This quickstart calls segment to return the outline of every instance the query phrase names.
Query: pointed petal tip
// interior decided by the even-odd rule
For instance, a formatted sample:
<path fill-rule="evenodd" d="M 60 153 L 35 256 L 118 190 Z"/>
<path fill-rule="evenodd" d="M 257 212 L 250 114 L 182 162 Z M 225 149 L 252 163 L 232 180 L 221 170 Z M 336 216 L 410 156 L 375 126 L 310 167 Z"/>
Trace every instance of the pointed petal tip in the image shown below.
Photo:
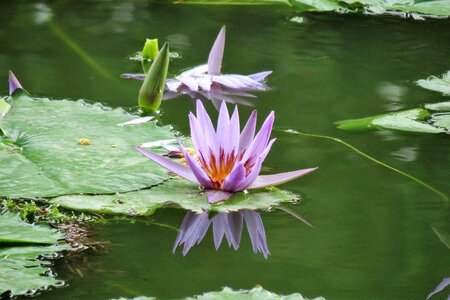
<path fill-rule="evenodd" d="M 234 193 L 220 190 L 216 190 L 206 189 L 205 192 L 207 196 L 208 200 L 208 203 L 212 204 L 216 204 L 223 201 L 228 200 Z"/>
<path fill-rule="evenodd" d="M 20 83 L 14 74 L 10 69 L 9 72 L 9 95 L 11 96 L 14 92 L 15 90 L 19 89 L 23 89 L 22 85 Z"/>

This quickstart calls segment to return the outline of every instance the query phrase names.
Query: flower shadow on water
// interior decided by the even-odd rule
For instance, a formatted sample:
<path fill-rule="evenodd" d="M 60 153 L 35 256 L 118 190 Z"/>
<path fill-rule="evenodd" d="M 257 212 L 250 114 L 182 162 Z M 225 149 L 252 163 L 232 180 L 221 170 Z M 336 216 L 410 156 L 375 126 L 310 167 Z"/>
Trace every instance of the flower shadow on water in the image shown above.
<path fill-rule="evenodd" d="M 222 243 L 224 235 L 228 243 L 229 247 L 233 247 L 236 251 L 239 248 L 243 229 L 245 223 L 248 231 L 254 253 L 261 252 L 266 259 L 270 253 L 268 248 L 265 231 L 261 216 L 258 212 L 251 210 L 240 210 L 242 211 L 219 213 L 210 218 L 207 212 L 197 213 L 189 211 L 186 214 L 181 225 L 172 251 L 175 253 L 177 247 L 183 245 L 182 253 L 184 257 L 192 247 L 202 241 L 211 225 L 214 239 L 214 244 L 217 251 Z"/>

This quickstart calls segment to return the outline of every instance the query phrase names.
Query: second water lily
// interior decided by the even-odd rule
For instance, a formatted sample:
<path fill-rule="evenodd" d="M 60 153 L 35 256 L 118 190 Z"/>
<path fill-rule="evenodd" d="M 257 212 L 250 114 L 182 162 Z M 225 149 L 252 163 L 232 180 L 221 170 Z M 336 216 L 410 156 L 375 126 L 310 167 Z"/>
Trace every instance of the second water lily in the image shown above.
<path fill-rule="evenodd" d="M 194 145 L 195 155 L 190 154 L 180 142 L 179 147 L 185 158 L 187 165 L 176 162 L 170 159 L 147 151 L 137 146 L 134 148 L 165 168 L 188 180 L 201 184 L 204 188 L 210 203 L 226 200 L 236 192 L 281 184 L 314 171 L 317 168 L 311 168 L 276 174 L 270 175 L 259 175 L 263 163 L 276 139 L 270 139 L 275 114 L 271 112 L 264 122 L 259 132 L 255 136 L 257 114 L 254 110 L 241 132 L 240 127 L 239 116 L 237 106 L 230 118 L 226 104 L 222 103 L 219 114 L 216 130 L 201 101 L 197 101 L 197 115 L 190 113 L 189 117 L 192 140 Z"/>

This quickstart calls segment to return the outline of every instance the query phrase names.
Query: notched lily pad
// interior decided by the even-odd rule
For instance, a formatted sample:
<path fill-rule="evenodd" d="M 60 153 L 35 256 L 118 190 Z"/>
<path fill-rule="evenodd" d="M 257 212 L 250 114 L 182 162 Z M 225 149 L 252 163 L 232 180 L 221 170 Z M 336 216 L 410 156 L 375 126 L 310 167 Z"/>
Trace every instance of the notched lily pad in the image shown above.
<path fill-rule="evenodd" d="M 8 213 L 0 216 L 0 243 L 2 246 L 0 249 L 0 297 L 6 293 L 8 293 L 12 296 L 27 294 L 31 291 L 36 290 L 45 289 L 50 286 L 60 284 L 58 280 L 51 275 L 43 275 L 46 273 L 51 274 L 48 267 L 51 264 L 47 261 L 36 259 L 41 256 L 49 256 L 56 255 L 56 252 L 70 249 L 69 245 L 65 244 L 46 246 L 17 246 L 20 244 L 53 244 L 65 236 L 56 232 L 48 226 L 40 225 L 30 225 L 20 220 L 15 214 Z M 4 246 L 13 244 L 17 245 L 6 247 Z"/>
<path fill-rule="evenodd" d="M 20 90 L 15 92 L 9 101 L 12 107 L 8 114 L 0 120 L 0 130 L 13 142 L 6 145 L 0 143 L 0 197 L 51 197 L 61 195 L 87 193 L 92 194 L 125 192 L 144 188 L 161 183 L 169 177 L 166 170 L 155 164 L 151 165 L 147 163 L 147 159 L 132 149 L 132 145 L 140 144 L 143 139 L 156 140 L 174 139 L 175 135 L 168 126 L 160 127 L 153 121 L 132 126 L 115 126 L 134 119 L 138 116 L 129 114 L 121 109 L 111 109 L 98 104 L 88 104 L 82 101 L 34 99 L 24 92 Z M 21 137 L 20 143 L 16 143 L 13 137 Z M 90 143 L 79 143 L 87 139 Z"/>
<path fill-rule="evenodd" d="M 88 196 L 90 195 L 71 195 L 58 197 L 50 201 L 64 208 L 80 211 L 110 214 L 137 215 L 150 215 L 154 213 L 156 209 L 169 206 L 179 207 L 197 212 L 206 211 L 215 211 L 219 212 L 234 211 L 245 209 L 255 210 L 258 209 L 264 209 L 285 202 L 293 201 L 299 198 L 291 193 L 274 188 L 257 190 L 253 190 L 247 193 L 242 192 L 236 193 L 233 197 L 221 204 L 213 205 L 209 204 L 206 196 L 199 188 L 199 186 L 183 179 L 174 178 L 152 188 L 138 191 L 119 194 Z"/>

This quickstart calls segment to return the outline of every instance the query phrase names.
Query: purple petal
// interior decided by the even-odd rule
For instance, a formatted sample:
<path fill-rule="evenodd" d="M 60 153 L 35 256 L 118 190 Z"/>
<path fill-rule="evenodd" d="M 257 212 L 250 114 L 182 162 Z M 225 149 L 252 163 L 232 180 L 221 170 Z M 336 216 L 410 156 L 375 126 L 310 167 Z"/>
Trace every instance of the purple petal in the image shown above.
<path fill-rule="evenodd" d="M 11 70 L 10 72 L 9 70 L 9 95 L 11 96 L 16 89 L 23 89 L 22 85 L 20 83 Z"/>
<path fill-rule="evenodd" d="M 180 141 L 179 143 L 180 149 L 183 153 L 184 157 L 186 160 L 188 164 L 190 169 L 198 181 L 203 187 L 208 188 L 213 188 L 213 185 L 209 177 L 207 176 L 205 172 L 200 166 L 196 160 L 187 152 L 181 143 Z"/>
<path fill-rule="evenodd" d="M 251 189 L 262 188 L 262 187 L 273 186 L 281 184 L 292 180 L 307 174 L 317 169 L 318 168 L 308 168 L 310 169 L 306 169 L 288 172 L 269 175 L 261 175 L 257 177 L 253 183 L 247 188 Z"/>
<path fill-rule="evenodd" d="M 260 158 L 262 157 L 258 157 L 253 167 L 248 175 L 245 179 L 237 189 L 238 190 L 240 191 L 248 188 L 256 179 L 260 172 L 262 165 L 263 159 Z"/>
<path fill-rule="evenodd" d="M 192 91 L 195 92 L 199 91 L 198 90 L 198 84 L 195 78 L 191 77 L 179 77 L 178 79 Z"/>
<path fill-rule="evenodd" d="M 144 79 L 145 81 L 146 75 L 144 74 L 136 74 L 128 73 L 124 73 L 120 75 L 121 78 L 130 79 L 134 79 L 143 81 Z"/>
<path fill-rule="evenodd" d="M 178 90 L 182 84 L 181 82 L 175 79 L 170 79 L 166 80 L 166 87 L 169 91 L 174 92 L 182 92 Z"/>
<path fill-rule="evenodd" d="M 236 106 L 233 113 L 229 123 L 228 129 L 224 132 L 223 141 L 227 141 L 223 143 L 223 147 L 225 152 L 225 154 L 230 153 L 234 150 L 234 152 L 236 155 L 239 148 L 240 134 L 240 127 L 239 116 L 237 106 Z"/>
<path fill-rule="evenodd" d="M 437 293 L 443 290 L 446 286 L 450 285 L 450 278 L 444 278 L 440 284 L 430 293 L 426 299 L 427 300 Z M 446 299 L 450 300 L 450 294 L 449 297 Z"/>
<path fill-rule="evenodd" d="M 216 145 L 220 147 L 224 147 L 222 146 L 228 143 L 228 142 L 224 137 L 226 136 L 229 126 L 230 121 L 227 106 L 225 102 L 223 101 L 221 105 L 218 119 L 216 135 Z M 216 152 L 216 157 L 220 154 Z"/>
<path fill-rule="evenodd" d="M 203 158 L 209 166 L 209 148 L 204 135 L 204 130 L 202 126 L 199 123 L 197 119 L 193 114 L 191 111 L 189 114 L 189 119 L 191 134 L 192 141 L 194 145 L 194 149 L 198 156 Z"/>
<path fill-rule="evenodd" d="M 225 43 L 225 38 L 226 28 L 227 27 L 223 26 L 220 31 L 211 49 L 208 59 L 208 74 L 212 75 L 216 75 L 220 74 L 223 56 Z"/>
<path fill-rule="evenodd" d="M 183 220 L 177 235 L 172 251 L 175 253 L 176 249 L 185 239 L 187 230 L 191 227 L 197 215 L 196 213 L 189 211 L 188 211 L 185 216 Z"/>
<path fill-rule="evenodd" d="M 253 159 L 259 156 L 263 152 L 267 145 L 272 129 L 274 121 L 275 116 L 273 110 L 266 119 L 263 124 L 260 130 L 246 152 L 243 158 L 244 161 L 248 160 L 248 159 L 253 157 Z"/>
<path fill-rule="evenodd" d="M 196 76 L 200 76 L 208 71 L 208 65 L 206 64 L 204 64 L 187 70 L 183 72 L 178 76 L 176 77 L 187 77 Z"/>
<path fill-rule="evenodd" d="M 255 132 L 257 116 L 257 113 L 255 109 L 250 116 L 240 136 L 239 153 L 240 153 L 248 147 L 253 140 Z"/>
<path fill-rule="evenodd" d="M 206 141 L 208 147 L 213 151 L 215 151 L 216 146 L 215 139 L 215 130 L 210 118 L 200 100 L 197 100 L 197 119 L 200 126 L 203 130 L 203 134 Z"/>
<path fill-rule="evenodd" d="M 246 169 L 245 168 L 242 162 L 238 162 L 224 180 L 222 187 L 223 190 L 228 191 L 237 191 L 237 188 L 241 185 L 245 178 Z"/>
<path fill-rule="evenodd" d="M 210 203 L 214 203 L 226 200 L 230 198 L 234 193 L 220 190 L 209 189 L 205 191 L 208 198 L 208 202 Z"/>
<path fill-rule="evenodd" d="M 260 81 L 263 80 L 273 72 L 271 71 L 266 71 L 262 72 L 254 74 L 249 75 L 247 76 L 254 80 L 256 81 Z"/>
<path fill-rule="evenodd" d="M 199 183 L 199 181 L 198 181 L 189 167 L 178 163 L 172 160 L 153 153 L 147 151 L 137 146 L 133 146 L 133 148 L 163 167 L 176 174 L 182 177 L 195 183 Z"/>

